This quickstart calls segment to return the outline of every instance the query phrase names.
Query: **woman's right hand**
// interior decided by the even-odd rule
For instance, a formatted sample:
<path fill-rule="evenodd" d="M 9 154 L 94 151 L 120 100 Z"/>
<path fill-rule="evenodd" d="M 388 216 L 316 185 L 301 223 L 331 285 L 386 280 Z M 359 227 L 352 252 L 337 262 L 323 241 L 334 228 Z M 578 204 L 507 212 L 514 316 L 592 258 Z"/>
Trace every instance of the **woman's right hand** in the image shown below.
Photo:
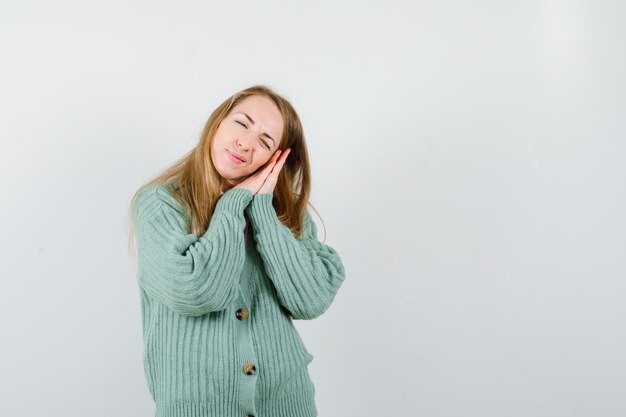
<path fill-rule="evenodd" d="M 240 188 L 247 189 L 255 195 L 263 185 L 266 179 L 272 171 L 273 168 L 281 153 L 281 151 L 279 148 L 274 154 L 266 164 L 266 165 L 256 172 L 245 179 L 232 188 Z"/>

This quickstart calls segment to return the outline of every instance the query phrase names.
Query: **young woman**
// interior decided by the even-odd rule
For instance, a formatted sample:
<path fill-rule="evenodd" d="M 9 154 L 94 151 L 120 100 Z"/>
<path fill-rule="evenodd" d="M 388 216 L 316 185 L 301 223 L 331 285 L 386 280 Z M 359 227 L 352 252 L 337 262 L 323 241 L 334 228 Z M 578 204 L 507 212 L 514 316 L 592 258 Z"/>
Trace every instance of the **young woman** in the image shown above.
<path fill-rule="evenodd" d="M 136 230 L 137 258 L 137 278 L 140 290 L 144 343 L 144 368 L 149 390 L 156 404 L 156 416 L 233 417 L 313 417 L 318 415 L 315 403 L 315 389 L 307 369 L 314 356 L 308 352 L 291 319 L 315 319 L 328 309 L 345 278 L 344 267 L 337 251 L 318 240 L 316 226 L 306 208 L 310 189 L 310 169 L 302 124 L 289 102 L 265 86 L 253 86 L 235 94 L 214 110 L 204 128 L 198 145 L 182 159 L 139 189 L 131 201 L 131 236 Z"/>

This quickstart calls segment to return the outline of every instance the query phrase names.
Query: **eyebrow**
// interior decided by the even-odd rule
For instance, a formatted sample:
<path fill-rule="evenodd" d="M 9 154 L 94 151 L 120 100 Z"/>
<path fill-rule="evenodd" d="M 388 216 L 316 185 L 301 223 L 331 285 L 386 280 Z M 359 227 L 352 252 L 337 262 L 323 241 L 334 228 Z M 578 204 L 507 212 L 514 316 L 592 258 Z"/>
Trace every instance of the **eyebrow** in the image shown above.
<path fill-rule="evenodd" d="M 255 123 L 255 121 L 247 114 L 243 112 L 238 112 L 241 114 L 245 115 L 251 123 L 253 126 Z M 262 135 L 263 137 L 263 135 L 272 140 L 274 143 L 274 145 L 276 141 L 270 135 L 265 132 L 263 132 Z"/>

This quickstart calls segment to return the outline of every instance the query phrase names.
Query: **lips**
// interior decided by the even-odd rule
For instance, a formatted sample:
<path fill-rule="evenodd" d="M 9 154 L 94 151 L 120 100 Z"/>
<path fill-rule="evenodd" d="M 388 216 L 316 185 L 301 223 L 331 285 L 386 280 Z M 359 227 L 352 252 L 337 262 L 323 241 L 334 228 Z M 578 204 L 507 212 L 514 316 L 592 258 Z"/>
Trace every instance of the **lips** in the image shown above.
<path fill-rule="evenodd" d="M 238 159 L 242 162 L 245 162 L 245 159 L 240 155 L 236 153 L 232 152 L 229 150 L 226 151 L 228 152 L 233 156 Z"/>

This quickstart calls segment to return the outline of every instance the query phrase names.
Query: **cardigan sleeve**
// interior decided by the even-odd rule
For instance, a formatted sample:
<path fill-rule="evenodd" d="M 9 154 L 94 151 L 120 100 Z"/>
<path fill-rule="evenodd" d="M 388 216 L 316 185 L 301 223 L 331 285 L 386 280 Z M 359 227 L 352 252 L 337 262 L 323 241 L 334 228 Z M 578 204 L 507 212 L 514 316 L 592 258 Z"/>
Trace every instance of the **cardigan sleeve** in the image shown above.
<path fill-rule="evenodd" d="M 254 232 L 254 237 L 267 274 L 275 286 L 280 304 L 289 311 L 293 319 L 313 319 L 324 313 L 330 306 L 345 278 L 345 270 L 337 251 L 333 248 L 318 241 L 316 226 L 308 212 L 305 212 L 303 231 L 297 240 L 289 229 L 279 220 L 272 204 L 273 194 L 256 194 L 247 209 Z"/>
<path fill-rule="evenodd" d="M 186 232 L 185 217 L 177 201 L 161 186 L 151 187 L 140 195 L 134 208 L 135 222 L 137 226 L 138 280 L 139 286 L 148 294 L 180 315 L 195 316 L 225 309 L 238 296 L 239 277 L 245 261 L 245 244 L 243 231 L 245 226 L 244 208 L 252 199 L 253 193 L 247 189 L 232 188 L 222 195 L 218 201 L 206 232 L 200 237 Z"/>

